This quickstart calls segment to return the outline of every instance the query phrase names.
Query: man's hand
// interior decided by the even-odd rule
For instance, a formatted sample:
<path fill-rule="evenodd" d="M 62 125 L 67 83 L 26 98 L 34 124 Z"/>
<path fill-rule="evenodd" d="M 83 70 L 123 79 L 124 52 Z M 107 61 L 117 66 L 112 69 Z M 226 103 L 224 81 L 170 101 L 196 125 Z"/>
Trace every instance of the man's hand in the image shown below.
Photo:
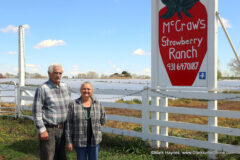
<path fill-rule="evenodd" d="M 72 143 L 68 144 L 67 143 L 67 148 L 71 153 L 73 151 L 73 147 Z"/>
<path fill-rule="evenodd" d="M 46 131 L 42 132 L 40 135 L 40 139 L 43 140 L 48 140 L 48 132 Z"/>

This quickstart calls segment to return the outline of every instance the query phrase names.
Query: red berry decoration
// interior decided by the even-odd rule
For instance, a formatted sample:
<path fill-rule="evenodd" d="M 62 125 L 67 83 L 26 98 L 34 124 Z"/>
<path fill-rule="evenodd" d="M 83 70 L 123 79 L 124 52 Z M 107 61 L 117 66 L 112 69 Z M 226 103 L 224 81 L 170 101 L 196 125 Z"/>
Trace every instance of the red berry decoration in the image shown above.
<path fill-rule="evenodd" d="M 160 54 L 172 85 L 175 86 L 192 86 L 197 76 L 203 60 L 206 54 L 207 50 L 207 36 L 208 20 L 207 11 L 204 5 L 198 0 L 162 0 L 162 3 L 167 5 L 159 11 L 159 44 Z"/>

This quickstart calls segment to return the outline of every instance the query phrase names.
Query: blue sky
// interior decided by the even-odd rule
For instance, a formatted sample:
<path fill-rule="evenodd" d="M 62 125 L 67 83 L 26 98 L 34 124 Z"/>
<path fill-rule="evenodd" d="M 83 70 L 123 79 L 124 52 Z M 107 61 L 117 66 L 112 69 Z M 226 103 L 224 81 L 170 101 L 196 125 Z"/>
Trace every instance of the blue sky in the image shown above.
<path fill-rule="evenodd" d="M 47 75 L 47 68 L 49 64 L 57 62 L 63 64 L 65 75 L 71 76 L 80 73 L 86 73 L 89 71 L 94 71 L 100 74 L 112 74 L 116 72 L 120 73 L 125 70 L 131 73 L 150 75 L 151 65 L 151 0 L 50 0 L 43 0 L 39 1 L 27 0 L 9 0 L 0 2 L 0 73 L 5 73 L 7 72 L 16 74 L 18 65 L 18 39 L 17 28 L 20 24 L 25 26 L 25 51 L 26 71 L 31 72 L 35 72 Z M 239 19 L 240 13 L 238 6 L 240 6 L 240 1 L 234 0 L 219 0 L 219 12 L 225 23 L 230 36 L 237 51 L 240 52 L 240 31 L 240 23 Z M 234 55 L 221 28 L 219 26 L 218 39 L 218 54 L 220 62 L 220 69 L 226 73 L 230 72 L 227 65 Z"/>

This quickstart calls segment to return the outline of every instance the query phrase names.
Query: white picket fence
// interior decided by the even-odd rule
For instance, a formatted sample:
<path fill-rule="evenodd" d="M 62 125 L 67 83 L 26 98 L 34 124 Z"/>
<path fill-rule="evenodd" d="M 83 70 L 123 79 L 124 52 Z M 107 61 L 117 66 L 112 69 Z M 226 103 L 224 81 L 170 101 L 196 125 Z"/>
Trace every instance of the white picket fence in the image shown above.
<path fill-rule="evenodd" d="M 113 90 L 95 89 L 95 95 L 108 95 L 120 97 L 123 96 L 140 96 L 142 100 L 143 104 L 131 104 L 107 102 L 102 101 L 103 106 L 106 108 L 115 108 L 137 110 L 141 111 L 142 117 L 140 118 L 116 115 L 107 115 L 108 120 L 140 124 L 142 127 L 142 131 L 138 132 L 139 131 L 126 130 L 106 127 L 102 127 L 103 132 L 116 134 L 134 137 L 138 137 L 146 141 L 148 140 L 152 140 L 153 146 L 158 147 L 160 141 L 162 147 L 167 147 L 168 143 L 172 143 L 204 148 L 220 152 L 240 153 L 240 146 L 227 144 L 218 143 L 217 134 L 221 134 L 233 136 L 240 136 L 240 129 L 217 126 L 216 120 L 214 125 L 210 120 L 220 117 L 240 119 L 240 111 L 235 111 L 219 110 L 211 107 L 217 100 L 236 101 L 240 101 L 240 94 L 230 94 L 202 92 L 196 92 L 188 91 L 184 92 L 176 91 L 161 91 L 151 90 L 150 88 L 146 88 L 140 91 L 126 90 Z M 33 102 L 33 94 L 36 88 L 37 87 L 29 87 L 25 86 L 20 88 L 16 87 L 17 99 L 17 110 L 16 112 L 19 117 L 26 117 L 32 119 L 32 116 L 22 115 L 20 111 L 26 110 L 30 110 L 33 108 L 23 105 L 19 105 L 24 101 Z M 208 101 L 209 106 L 208 109 L 199 109 L 183 107 L 168 106 L 168 97 L 171 97 L 187 99 L 199 99 Z M 168 136 L 168 128 L 175 128 L 195 131 L 206 132 L 208 133 L 208 141 L 205 141 L 187 138 L 171 136 Z M 192 123 L 178 122 L 168 120 L 168 113 L 203 116 L 208 117 L 209 125 L 204 125 Z M 79 93 L 79 88 L 72 88 L 71 93 Z M 24 92 L 25 96 L 17 96 Z M 151 100 L 153 104 L 149 105 L 149 100 Z M 151 111 L 151 118 L 148 116 Z M 161 100 L 159 105 L 159 96 Z M 151 133 L 149 128 L 151 125 Z"/>

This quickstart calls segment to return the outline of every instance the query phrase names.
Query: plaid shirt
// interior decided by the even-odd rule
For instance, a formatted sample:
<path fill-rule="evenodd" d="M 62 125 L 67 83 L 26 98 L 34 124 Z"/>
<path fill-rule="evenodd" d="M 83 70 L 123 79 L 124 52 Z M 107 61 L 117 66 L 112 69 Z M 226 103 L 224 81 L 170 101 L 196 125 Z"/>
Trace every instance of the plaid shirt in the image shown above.
<path fill-rule="evenodd" d="M 87 145 L 87 120 L 85 117 L 83 109 L 81 105 L 82 105 L 81 98 L 75 100 L 75 102 L 70 105 L 69 110 L 67 121 L 65 128 L 65 132 L 66 140 L 67 144 L 71 143 L 76 147 L 86 147 Z M 93 103 L 90 111 L 93 135 L 91 141 L 91 146 L 95 146 L 101 142 L 102 138 L 101 125 L 103 125 L 106 121 L 106 114 L 104 108 L 100 102 L 96 100 L 92 97 L 92 101 Z"/>
<path fill-rule="evenodd" d="M 34 121 L 37 129 L 39 133 L 46 131 L 45 123 L 46 124 L 52 125 L 56 125 L 62 123 L 66 121 L 68 109 L 71 99 L 70 95 L 70 91 L 67 85 L 61 82 L 59 86 L 52 82 L 52 81 L 48 80 L 48 81 L 44 83 L 44 84 L 37 88 L 34 99 L 32 112 L 33 114 Z"/>

